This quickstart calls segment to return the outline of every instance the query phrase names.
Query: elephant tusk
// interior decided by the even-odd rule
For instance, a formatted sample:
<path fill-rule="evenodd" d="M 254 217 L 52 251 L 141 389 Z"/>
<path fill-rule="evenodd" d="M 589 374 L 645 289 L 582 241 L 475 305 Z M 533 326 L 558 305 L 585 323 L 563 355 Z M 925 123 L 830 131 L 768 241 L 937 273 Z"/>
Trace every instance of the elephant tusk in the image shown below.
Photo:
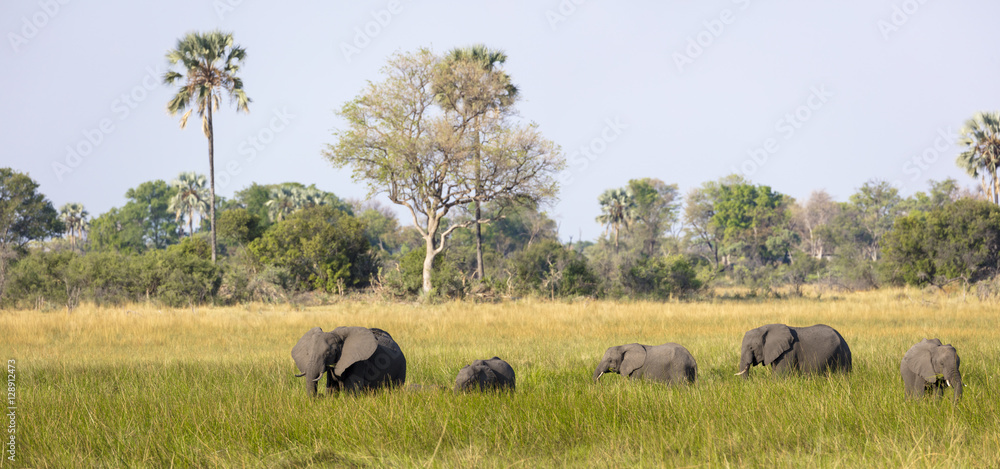
<path fill-rule="evenodd" d="M 946 385 L 949 387 L 951 387 L 950 381 L 946 379 L 945 382 L 946 380 Z"/>
<path fill-rule="evenodd" d="M 595 381 L 599 381 L 599 379 L 600 379 L 602 375 L 603 377 L 604 372 L 601 372 L 595 380 Z"/>
<path fill-rule="evenodd" d="M 306 373 L 303 372 L 303 373 L 293 375 L 296 377 L 301 377 L 305 376 Z"/>
<path fill-rule="evenodd" d="M 317 382 L 321 379 L 323 375 L 321 374 L 315 379 L 311 381 L 316 382 Z"/>
<path fill-rule="evenodd" d="M 749 369 L 749 367 L 746 367 L 746 368 L 738 373 L 734 374 L 735 376 L 739 376 L 745 374 Z"/>

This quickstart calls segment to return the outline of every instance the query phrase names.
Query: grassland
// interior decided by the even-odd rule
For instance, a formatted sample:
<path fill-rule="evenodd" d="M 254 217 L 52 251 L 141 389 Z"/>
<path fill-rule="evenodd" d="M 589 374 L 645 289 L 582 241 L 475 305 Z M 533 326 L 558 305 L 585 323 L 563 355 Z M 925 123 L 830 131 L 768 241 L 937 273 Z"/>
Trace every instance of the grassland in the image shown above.
<path fill-rule="evenodd" d="M 432 467 L 663 466 L 974 467 L 1000 466 L 1000 332 L 997 305 L 959 296 L 931 296 L 900 290 L 835 297 L 689 303 L 537 302 L 420 305 L 347 303 L 295 310 L 273 305 L 172 310 L 142 305 L 109 309 L 86 307 L 67 312 L 0 311 L 0 360 L 17 360 L 17 462 L 0 459 L 0 467 L 223 467 L 428 466 Z M 328 329 L 341 325 L 378 326 L 390 332 L 407 355 L 408 381 L 424 387 L 365 395 L 307 399 L 288 352 L 304 331 L 316 325 Z M 854 351 L 853 375 L 775 380 L 758 367 L 746 383 L 734 377 L 743 332 L 771 321 L 795 325 L 830 324 L 840 331 Z M 694 386 L 677 388 L 607 376 L 597 386 L 589 379 L 607 346 L 632 342 L 656 344 L 671 341 L 685 345 L 699 362 L 699 379 Z M 959 349 L 966 388 L 964 401 L 904 401 L 898 367 L 902 354 L 922 337 L 938 337 Z M 454 395 L 449 391 L 458 369 L 473 359 L 496 355 L 508 360 L 517 371 L 518 389 L 512 394 Z"/>

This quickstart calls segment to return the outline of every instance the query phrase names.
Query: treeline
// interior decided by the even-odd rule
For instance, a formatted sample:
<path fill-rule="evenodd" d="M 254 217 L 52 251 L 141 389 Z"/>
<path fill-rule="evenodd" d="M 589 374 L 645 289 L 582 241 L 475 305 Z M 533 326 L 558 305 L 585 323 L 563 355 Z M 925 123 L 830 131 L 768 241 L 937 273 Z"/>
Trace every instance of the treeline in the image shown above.
<path fill-rule="evenodd" d="M 559 242 L 556 223 L 535 205 L 483 205 L 482 245 L 485 278 L 477 280 L 476 243 L 472 229 L 456 229 L 443 253 L 433 260 L 433 295 L 448 298 L 570 297 L 666 299 L 700 294 L 708 286 L 739 286 L 752 295 L 767 295 L 781 289 L 797 293 L 806 283 L 851 290 L 906 284 L 921 286 L 955 284 L 996 293 L 996 276 L 1000 262 L 1000 207 L 963 192 L 953 180 L 932 182 L 928 191 L 904 198 L 888 183 L 871 181 L 841 203 L 820 190 L 801 202 L 770 188 L 732 176 L 703 184 L 681 197 L 676 185 L 650 178 L 631 180 L 626 187 L 607 190 L 598 200 L 602 214 L 595 220 L 606 228 L 598 240 Z M 413 226 L 403 226 L 390 209 L 373 202 L 345 202 L 332 193 L 295 183 L 249 186 L 218 205 L 219 262 L 211 263 L 204 178 L 187 172 L 170 183 L 160 180 L 146 182 L 126 192 L 126 203 L 91 219 L 80 204 L 67 204 L 57 212 L 27 175 L 0 168 L 3 261 L 0 305 L 44 309 L 70 307 L 84 301 L 106 304 L 149 301 L 171 306 L 321 300 L 333 295 L 362 294 L 404 299 L 421 296 L 425 240 Z M 444 222 L 446 226 L 467 223 L 472 215 L 462 213 Z"/>

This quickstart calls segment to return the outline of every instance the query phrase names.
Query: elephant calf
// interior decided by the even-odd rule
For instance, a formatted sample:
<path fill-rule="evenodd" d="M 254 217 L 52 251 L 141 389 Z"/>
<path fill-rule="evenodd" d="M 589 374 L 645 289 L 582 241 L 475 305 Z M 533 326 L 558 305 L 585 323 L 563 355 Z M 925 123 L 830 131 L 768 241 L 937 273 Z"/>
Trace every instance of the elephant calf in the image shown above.
<path fill-rule="evenodd" d="M 963 388 L 962 377 L 959 369 L 960 359 L 954 347 L 949 344 L 943 346 L 938 338 L 925 339 L 911 347 L 904 356 L 901 362 L 900 371 L 904 386 L 905 395 L 911 398 L 921 398 L 928 392 L 933 392 L 936 397 L 942 397 L 944 388 L 948 386 L 953 388 L 953 398 L 956 402 L 961 399 Z"/>
<path fill-rule="evenodd" d="M 851 352 L 845 340 L 835 329 L 826 325 L 817 325 L 806 327 L 792 327 L 782 324 L 769 324 L 746 332 L 742 344 L 738 375 L 748 378 L 750 366 L 761 365 L 771 365 L 773 374 L 783 374 L 794 371 L 805 373 L 824 373 L 828 371 L 850 372 L 852 367 L 852 359 Z"/>
<path fill-rule="evenodd" d="M 515 390 L 515 374 L 513 368 L 505 361 L 495 356 L 487 360 L 476 360 L 460 370 L 456 378 L 455 387 L 455 392 L 475 390 L 483 391 L 492 390 Z"/>
<path fill-rule="evenodd" d="M 631 379 L 646 379 L 665 382 L 673 384 L 685 384 L 694 382 L 697 374 L 697 365 L 694 358 L 687 349 L 677 343 L 670 343 L 654 346 L 633 343 L 609 348 L 594 373 L 593 378 L 596 383 L 605 372 L 618 373 Z"/>
<path fill-rule="evenodd" d="M 297 367 L 301 372 L 297 377 L 306 377 L 306 387 L 309 394 L 315 396 L 317 391 L 317 383 L 325 372 L 327 378 L 326 387 L 328 392 L 341 389 L 352 391 L 389 386 L 398 386 L 404 383 L 406 372 L 406 360 L 398 345 L 388 333 L 380 329 L 359 327 L 339 327 L 329 332 L 325 332 L 318 326 L 306 332 L 292 350 L 291 355 Z"/>

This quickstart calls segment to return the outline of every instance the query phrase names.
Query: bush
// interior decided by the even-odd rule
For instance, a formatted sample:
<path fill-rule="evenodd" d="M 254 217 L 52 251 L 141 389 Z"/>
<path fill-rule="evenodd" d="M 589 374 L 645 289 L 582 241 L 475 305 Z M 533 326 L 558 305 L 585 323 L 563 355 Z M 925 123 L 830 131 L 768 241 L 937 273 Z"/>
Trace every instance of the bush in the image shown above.
<path fill-rule="evenodd" d="M 622 275 L 625 286 L 633 295 L 660 298 L 683 295 L 701 288 L 701 284 L 693 267 L 683 256 L 665 256 L 641 258 Z"/>
<path fill-rule="evenodd" d="M 590 269 L 585 258 L 580 254 L 567 248 L 555 240 L 545 240 L 530 245 L 516 255 L 513 261 L 514 277 L 520 289 L 547 296 L 568 296 L 593 295 L 597 289 L 597 278 Z"/>
<path fill-rule="evenodd" d="M 919 286 L 930 284 L 940 285 L 960 278 L 968 285 L 996 275 L 1000 266 L 1000 208 L 989 202 L 963 199 L 925 213 L 918 212 L 899 218 L 885 240 L 883 270 L 890 280 Z"/>
<path fill-rule="evenodd" d="M 343 287 L 363 287 L 368 285 L 378 266 L 365 233 L 364 225 L 358 219 L 341 211 L 328 206 L 318 206 L 299 210 L 284 220 L 273 225 L 259 238 L 249 244 L 248 248 L 258 263 L 285 269 L 293 276 L 296 288 L 329 292 L 340 292 Z"/>
<path fill-rule="evenodd" d="M 426 248 L 421 247 L 409 251 L 400 256 L 396 268 L 389 271 L 385 279 L 385 286 L 399 296 L 412 296 L 421 294 L 423 286 L 423 266 L 425 258 Z M 457 298 L 464 296 L 465 288 L 462 275 L 448 258 L 445 251 L 435 257 L 432 267 L 431 281 L 432 285 L 432 296 L 438 295 L 446 297 Z"/>

